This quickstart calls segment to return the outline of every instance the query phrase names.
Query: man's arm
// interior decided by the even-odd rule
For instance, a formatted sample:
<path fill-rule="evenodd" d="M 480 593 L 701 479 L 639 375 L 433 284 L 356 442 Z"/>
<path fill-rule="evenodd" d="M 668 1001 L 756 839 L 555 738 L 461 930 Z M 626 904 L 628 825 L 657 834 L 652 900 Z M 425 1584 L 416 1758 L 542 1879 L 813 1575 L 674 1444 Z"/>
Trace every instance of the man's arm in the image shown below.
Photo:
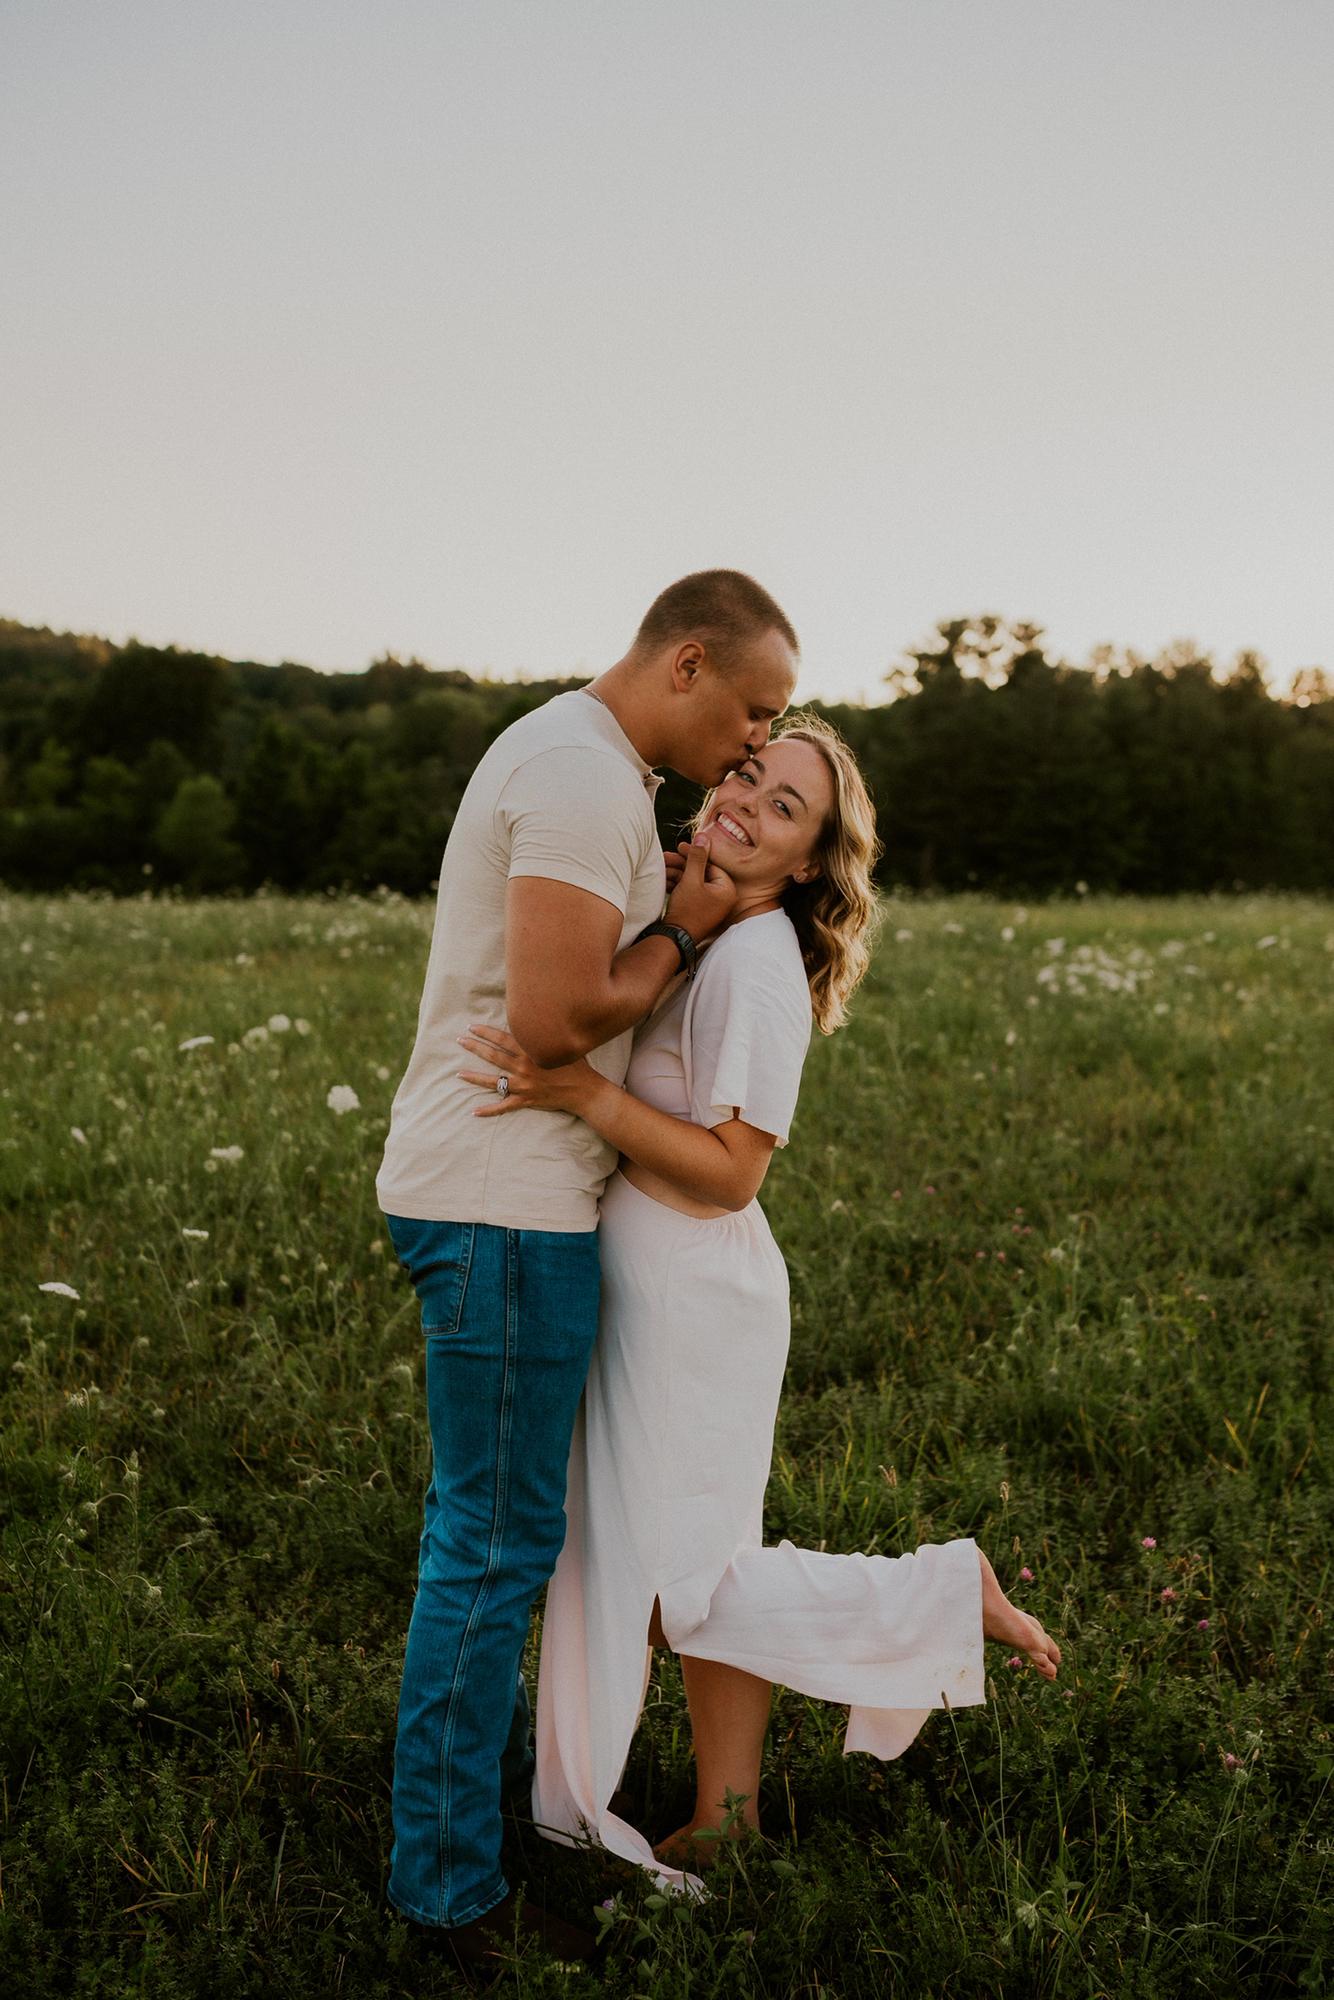
<path fill-rule="evenodd" d="M 616 951 L 625 918 L 615 905 L 589 891 L 547 877 L 517 876 L 508 883 L 506 909 L 506 1009 L 510 1030 L 538 1066 L 549 1069 L 573 1061 L 637 1023 L 648 1013 L 679 968 L 679 955 L 672 939 L 658 935 Z M 699 943 L 712 936 L 729 914 L 737 892 L 731 880 L 708 862 L 706 848 L 693 846 L 680 881 L 668 902 L 668 917 Z"/>

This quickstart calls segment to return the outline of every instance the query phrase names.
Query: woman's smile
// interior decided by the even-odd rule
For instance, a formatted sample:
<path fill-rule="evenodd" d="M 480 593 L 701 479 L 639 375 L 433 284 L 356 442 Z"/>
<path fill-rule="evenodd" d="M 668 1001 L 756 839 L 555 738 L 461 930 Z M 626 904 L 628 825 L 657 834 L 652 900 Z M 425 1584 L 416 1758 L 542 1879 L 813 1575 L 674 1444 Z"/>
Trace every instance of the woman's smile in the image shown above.
<path fill-rule="evenodd" d="M 733 841 L 748 847 L 755 845 L 753 838 L 737 819 L 723 809 L 715 814 L 713 824 L 717 826 Z"/>

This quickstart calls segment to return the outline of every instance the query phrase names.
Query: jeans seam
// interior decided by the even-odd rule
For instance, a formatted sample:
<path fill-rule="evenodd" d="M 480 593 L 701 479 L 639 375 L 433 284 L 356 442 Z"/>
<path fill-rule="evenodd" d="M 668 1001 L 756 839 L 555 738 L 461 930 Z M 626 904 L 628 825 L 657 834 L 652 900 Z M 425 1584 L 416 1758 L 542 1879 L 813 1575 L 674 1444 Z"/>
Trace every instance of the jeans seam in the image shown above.
<path fill-rule="evenodd" d="M 505 1231 L 505 1339 L 492 1526 L 484 1572 L 470 1608 L 452 1680 L 446 1727 L 442 1733 L 438 1774 L 441 1801 L 440 1834 L 443 1855 L 442 1882 L 452 1877 L 452 1798 L 447 1776 L 452 1754 L 459 1702 L 483 1609 L 498 1571 L 504 1540 L 504 1513 L 508 1484 L 508 1461 L 513 1391 L 514 1325 L 517 1314 L 517 1287 L 514 1281 L 517 1246 L 514 1231 Z M 476 1225 L 470 1229 L 468 1259 L 470 1268 L 472 1243 Z"/>
<path fill-rule="evenodd" d="M 456 1335 L 462 1326 L 476 1238 L 476 1223 L 464 1224 L 465 1234 L 462 1248 L 460 1276 L 451 1332 Z"/>

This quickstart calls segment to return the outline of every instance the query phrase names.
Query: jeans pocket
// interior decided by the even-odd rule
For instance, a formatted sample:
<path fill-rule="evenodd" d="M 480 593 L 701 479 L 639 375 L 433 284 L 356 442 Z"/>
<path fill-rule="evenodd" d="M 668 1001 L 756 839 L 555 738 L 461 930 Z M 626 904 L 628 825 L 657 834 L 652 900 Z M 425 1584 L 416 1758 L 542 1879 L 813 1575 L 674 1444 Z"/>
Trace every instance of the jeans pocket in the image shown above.
<path fill-rule="evenodd" d="M 462 1319 L 477 1224 L 427 1221 L 389 1215 L 385 1218 L 396 1254 L 409 1277 L 420 1302 L 423 1335 L 451 1335 L 457 1332 Z"/>

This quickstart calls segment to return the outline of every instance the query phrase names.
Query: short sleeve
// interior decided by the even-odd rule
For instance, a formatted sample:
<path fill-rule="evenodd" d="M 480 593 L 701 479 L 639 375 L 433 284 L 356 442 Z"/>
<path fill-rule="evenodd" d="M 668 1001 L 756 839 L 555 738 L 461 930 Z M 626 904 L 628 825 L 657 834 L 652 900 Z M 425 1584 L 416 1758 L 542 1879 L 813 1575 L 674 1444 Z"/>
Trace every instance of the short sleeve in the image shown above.
<path fill-rule="evenodd" d="M 646 834 L 652 823 L 641 784 L 625 761 L 592 748 L 575 745 L 555 747 L 535 754 L 511 773 L 497 800 L 497 822 L 508 841 L 507 877 L 538 877 L 561 881 L 590 892 L 613 904 L 625 916 L 633 880 L 644 858 Z"/>
<path fill-rule="evenodd" d="M 728 1122 L 735 1112 L 741 1119 L 786 1145 L 812 1026 L 809 990 L 798 958 L 737 950 L 734 937 L 727 933 L 702 962 L 686 1006 L 682 1027 L 682 1053 L 693 1121 L 710 1128 Z"/>

